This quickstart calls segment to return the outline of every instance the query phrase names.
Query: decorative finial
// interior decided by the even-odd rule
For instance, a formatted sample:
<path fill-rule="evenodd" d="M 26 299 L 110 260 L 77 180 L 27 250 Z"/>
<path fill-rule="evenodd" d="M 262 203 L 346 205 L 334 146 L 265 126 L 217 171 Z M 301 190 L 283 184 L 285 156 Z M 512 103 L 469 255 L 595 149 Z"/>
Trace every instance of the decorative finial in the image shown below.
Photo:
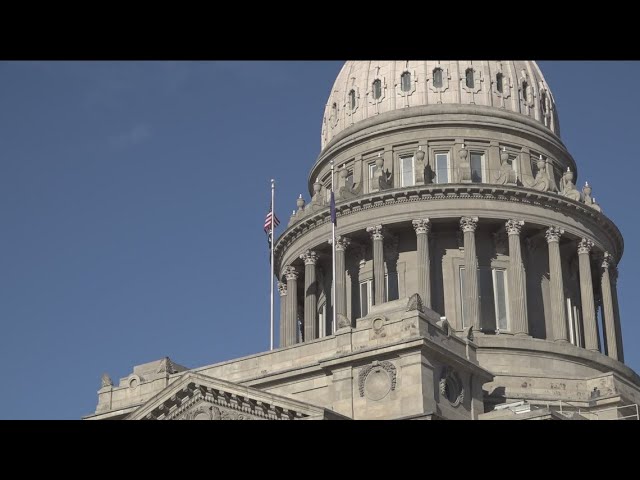
<path fill-rule="evenodd" d="M 462 149 L 465 149 L 465 145 L 466 144 L 462 143 Z"/>
<path fill-rule="evenodd" d="M 110 387 L 114 386 L 113 385 L 113 383 L 110 377 L 107 373 L 104 373 L 101 378 L 101 388 Z"/>
<path fill-rule="evenodd" d="M 316 183 L 321 183 L 319 181 L 319 177 L 316 178 Z"/>
<path fill-rule="evenodd" d="M 589 187 L 588 181 L 585 181 L 585 187 Z"/>
<path fill-rule="evenodd" d="M 543 160 L 542 155 L 541 153 L 539 156 L 540 161 L 541 160 Z"/>
<path fill-rule="evenodd" d="M 567 167 L 567 172 L 571 172 L 570 167 Z"/>
<path fill-rule="evenodd" d="M 303 198 L 301 193 L 300 195 L 299 193 L 299 197 L 297 198 L 302 199 Z"/>
<path fill-rule="evenodd" d="M 420 145 L 419 147 L 419 151 L 421 151 L 422 150 L 422 146 Z"/>
<path fill-rule="evenodd" d="M 503 145 L 502 150 L 504 153 L 506 150 L 506 149 Z"/>
<path fill-rule="evenodd" d="M 381 157 L 381 152 L 378 152 L 378 156 L 377 154 L 378 158 Z"/>

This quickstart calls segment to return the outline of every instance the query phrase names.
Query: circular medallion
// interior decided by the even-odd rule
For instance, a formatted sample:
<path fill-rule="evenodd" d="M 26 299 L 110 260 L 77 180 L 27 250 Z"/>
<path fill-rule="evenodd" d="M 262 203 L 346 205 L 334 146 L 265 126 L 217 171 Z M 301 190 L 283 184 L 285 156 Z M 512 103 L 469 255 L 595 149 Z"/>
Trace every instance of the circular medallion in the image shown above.
<path fill-rule="evenodd" d="M 391 379 L 388 373 L 381 367 L 375 367 L 367 376 L 364 386 L 365 395 L 368 399 L 376 401 L 384 398 L 388 394 L 391 389 Z"/>

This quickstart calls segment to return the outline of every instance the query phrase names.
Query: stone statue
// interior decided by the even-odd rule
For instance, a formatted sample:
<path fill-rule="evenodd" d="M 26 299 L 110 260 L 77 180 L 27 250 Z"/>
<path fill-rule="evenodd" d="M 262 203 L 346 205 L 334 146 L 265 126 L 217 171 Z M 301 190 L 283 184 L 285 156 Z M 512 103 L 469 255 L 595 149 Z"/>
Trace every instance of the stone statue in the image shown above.
<path fill-rule="evenodd" d="M 110 387 L 114 386 L 113 385 L 113 382 L 109 375 L 107 373 L 103 373 L 102 377 L 101 378 L 101 388 Z"/>
<path fill-rule="evenodd" d="M 583 200 L 582 200 L 585 204 L 598 211 L 601 212 L 601 208 L 595 203 L 595 199 L 592 196 L 592 189 L 588 182 L 585 182 L 585 185 L 582 190 L 582 194 Z"/>
<path fill-rule="evenodd" d="M 318 178 L 313 185 L 313 189 L 314 193 L 311 199 L 310 203 L 305 206 L 305 212 L 313 213 L 325 207 L 327 203 L 325 191 Z"/>
<path fill-rule="evenodd" d="M 381 176 L 378 177 L 379 187 L 380 190 L 388 190 L 392 188 L 393 188 L 393 184 L 392 175 L 389 171 L 388 169 L 384 172 L 382 172 Z"/>
<path fill-rule="evenodd" d="M 339 177 L 340 179 L 339 184 L 340 186 L 337 193 L 337 198 L 344 200 L 356 197 L 362 193 L 362 181 L 356 189 L 355 184 L 348 185 L 346 181 L 348 174 L 347 170 L 344 168 L 340 170 Z"/>
<path fill-rule="evenodd" d="M 466 149 L 464 143 L 459 151 L 458 174 L 458 183 L 472 183 L 471 175 L 471 171 L 470 162 L 468 159 L 468 150 Z"/>
<path fill-rule="evenodd" d="M 561 180 L 561 185 L 560 194 L 566 197 L 576 201 L 580 201 L 581 197 L 580 193 L 576 188 L 573 182 L 574 176 L 573 172 L 568 167 L 567 170 L 564 174 Z"/>
<path fill-rule="evenodd" d="M 509 156 L 504 147 L 503 148 L 500 157 L 501 165 L 499 170 L 496 175 L 495 182 L 502 185 L 509 184 L 515 185 L 517 182 L 517 177 L 515 172 L 512 167 L 508 162 Z"/>
<path fill-rule="evenodd" d="M 548 174 L 547 169 L 547 162 L 543 159 L 541 154 L 537 162 L 538 171 L 535 178 L 534 178 L 533 182 L 528 183 L 527 187 L 532 188 L 536 190 L 546 192 L 551 190 L 551 180 Z"/>
<path fill-rule="evenodd" d="M 373 192 L 380 190 L 380 181 L 383 175 L 383 167 L 384 161 L 379 152 L 375 162 L 376 167 L 370 180 L 370 191 Z"/>

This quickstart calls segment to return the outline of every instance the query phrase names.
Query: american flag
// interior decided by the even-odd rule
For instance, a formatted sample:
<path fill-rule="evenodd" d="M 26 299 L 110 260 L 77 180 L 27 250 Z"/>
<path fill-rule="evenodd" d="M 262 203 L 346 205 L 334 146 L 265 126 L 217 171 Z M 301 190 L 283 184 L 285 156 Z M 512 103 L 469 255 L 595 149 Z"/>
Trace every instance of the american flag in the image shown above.
<path fill-rule="evenodd" d="M 280 223 L 280 222 L 276 215 L 273 214 L 272 209 L 272 205 L 270 204 L 269 210 L 266 216 L 264 226 L 264 230 L 267 236 L 269 247 L 271 249 L 271 237 L 270 233 L 271 233 L 272 225 L 274 230 Z"/>

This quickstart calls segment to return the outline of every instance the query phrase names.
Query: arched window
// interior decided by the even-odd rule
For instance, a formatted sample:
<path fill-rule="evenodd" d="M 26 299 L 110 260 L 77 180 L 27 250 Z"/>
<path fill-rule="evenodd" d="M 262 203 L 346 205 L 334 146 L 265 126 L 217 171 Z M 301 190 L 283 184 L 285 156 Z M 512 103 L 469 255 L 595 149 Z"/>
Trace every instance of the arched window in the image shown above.
<path fill-rule="evenodd" d="M 499 93 L 503 93 L 503 74 L 501 73 L 497 73 L 496 78 L 496 89 Z"/>
<path fill-rule="evenodd" d="M 437 68 L 433 70 L 433 86 L 436 88 L 441 88 L 443 84 L 443 75 L 442 77 L 443 72 L 441 68 Z"/>
<path fill-rule="evenodd" d="M 355 90 L 352 89 L 349 93 L 349 100 L 350 108 L 352 111 L 355 110 L 356 106 L 356 94 Z"/>
<path fill-rule="evenodd" d="M 382 91 L 381 80 L 379 79 L 375 79 L 372 85 L 373 98 L 376 100 L 380 99 L 382 95 Z"/>
<path fill-rule="evenodd" d="M 540 98 L 541 110 L 543 114 L 546 114 L 547 112 L 547 96 L 545 91 L 542 91 L 541 94 Z"/>
<path fill-rule="evenodd" d="M 407 92 L 411 90 L 411 73 L 409 72 L 404 72 L 401 76 L 401 90 L 405 92 Z"/>
<path fill-rule="evenodd" d="M 472 68 L 468 68 L 465 73 L 466 81 L 466 86 L 469 88 L 474 88 L 474 71 Z"/>
<path fill-rule="evenodd" d="M 522 86 L 522 93 L 523 99 L 527 104 L 528 102 L 528 83 L 525 81 L 523 81 Z"/>

